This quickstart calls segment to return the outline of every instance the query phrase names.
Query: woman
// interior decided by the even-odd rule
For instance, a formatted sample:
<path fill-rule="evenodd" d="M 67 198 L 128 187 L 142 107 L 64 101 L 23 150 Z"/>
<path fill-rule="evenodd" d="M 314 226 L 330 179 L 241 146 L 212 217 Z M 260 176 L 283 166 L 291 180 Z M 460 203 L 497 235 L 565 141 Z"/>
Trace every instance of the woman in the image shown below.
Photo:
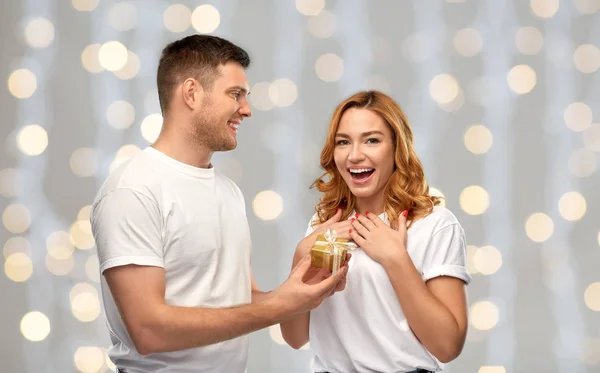
<path fill-rule="evenodd" d="M 327 298 L 317 309 L 281 324 L 283 337 L 291 347 L 300 348 L 309 341 L 315 354 L 314 371 L 319 372 L 422 372 L 443 370 L 443 364 L 456 358 L 463 348 L 467 329 L 467 303 L 465 287 L 471 280 L 466 268 L 465 239 L 464 231 L 453 214 L 439 205 L 439 198 L 430 195 L 422 166 L 414 151 L 412 131 L 402 110 L 394 100 L 379 91 L 359 92 L 340 104 L 334 112 L 321 158 L 321 165 L 325 172 L 313 185 L 323 193 L 306 235 L 334 227 L 339 236 L 352 239 L 358 246 L 348 264 L 346 289 Z M 294 264 L 307 253 L 308 246 L 299 246 L 294 258 Z"/>

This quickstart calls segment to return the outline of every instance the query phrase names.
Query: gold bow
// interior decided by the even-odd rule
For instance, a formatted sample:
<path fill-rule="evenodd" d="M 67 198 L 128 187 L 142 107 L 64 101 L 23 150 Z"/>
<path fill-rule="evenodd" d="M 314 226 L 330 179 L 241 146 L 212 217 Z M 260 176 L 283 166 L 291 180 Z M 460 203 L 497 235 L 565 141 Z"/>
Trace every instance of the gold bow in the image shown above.
<path fill-rule="evenodd" d="M 329 228 L 324 234 L 317 237 L 317 241 L 315 242 L 315 246 L 327 247 L 329 255 L 323 255 L 323 268 L 329 268 L 333 257 L 332 270 L 332 274 L 335 275 L 341 266 L 342 262 L 345 258 L 346 251 L 351 251 L 357 248 L 356 244 L 350 241 L 343 239 L 337 239 L 337 232 L 333 229 Z"/>

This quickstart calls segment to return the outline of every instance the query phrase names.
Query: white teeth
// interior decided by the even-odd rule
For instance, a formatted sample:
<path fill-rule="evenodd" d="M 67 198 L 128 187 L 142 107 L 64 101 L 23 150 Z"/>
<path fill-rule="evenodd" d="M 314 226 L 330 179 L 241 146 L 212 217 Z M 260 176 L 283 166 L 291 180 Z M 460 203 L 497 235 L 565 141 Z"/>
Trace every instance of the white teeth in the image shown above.
<path fill-rule="evenodd" d="M 229 125 L 236 129 L 238 129 L 239 125 L 240 124 L 228 123 Z"/>
<path fill-rule="evenodd" d="M 375 169 L 371 168 L 369 169 L 349 169 L 350 173 L 358 173 L 369 172 Z"/>

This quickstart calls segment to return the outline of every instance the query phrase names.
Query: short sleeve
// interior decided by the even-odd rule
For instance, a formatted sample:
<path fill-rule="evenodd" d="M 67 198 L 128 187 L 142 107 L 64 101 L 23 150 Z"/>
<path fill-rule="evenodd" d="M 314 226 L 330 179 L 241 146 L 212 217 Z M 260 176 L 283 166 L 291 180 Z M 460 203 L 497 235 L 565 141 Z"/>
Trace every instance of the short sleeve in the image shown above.
<path fill-rule="evenodd" d="M 92 210 L 91 219 L 92 229 L 98 253 L 101 274 L 108 268 L 133 264 L 138 265 L 164 267 L 161 233 L 162 221 L 160 212 L 154 200 L 137 190 L 125 188 L 119 188 L 106 195 L 95 204 Z"/>
<path fill-rule="evenodd" d="M 427 248 L 422 277 L 425 282 L 433 278 L 441 276 L 449 276 L 458 278 L 462 280 L 467 284 L 471 283 L 471 278 L 466 267 L 466 240 L 464 232 L 460 224 L 455 223 L 438 230 L 432 237 Z"/>

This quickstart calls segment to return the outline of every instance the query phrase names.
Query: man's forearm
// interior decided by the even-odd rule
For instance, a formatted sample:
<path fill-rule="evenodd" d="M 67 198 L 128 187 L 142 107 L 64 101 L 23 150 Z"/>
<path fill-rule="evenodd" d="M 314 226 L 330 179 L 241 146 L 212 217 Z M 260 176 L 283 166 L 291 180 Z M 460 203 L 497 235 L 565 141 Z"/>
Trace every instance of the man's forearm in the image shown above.
<path fill-rule="evenodd" d="M 252 290 L 252 302 L 253 304 L 263 302 L 272 296 L 272 292 L 263 292 L 259 290 Z"/>
<path fill-rule="evenodd" d="M 175 351 L 204 346 L 232 339 L 283 321 L 289 314 L 287 310 L 272 297 L 268 297 L 264 301 L 231 308 L 197 308 L 177 307 L 162 305 L 153 313 L 153 317 L 138 328 L 138 332 L 134 341 L 138 350 L 141 354 Z"/>

